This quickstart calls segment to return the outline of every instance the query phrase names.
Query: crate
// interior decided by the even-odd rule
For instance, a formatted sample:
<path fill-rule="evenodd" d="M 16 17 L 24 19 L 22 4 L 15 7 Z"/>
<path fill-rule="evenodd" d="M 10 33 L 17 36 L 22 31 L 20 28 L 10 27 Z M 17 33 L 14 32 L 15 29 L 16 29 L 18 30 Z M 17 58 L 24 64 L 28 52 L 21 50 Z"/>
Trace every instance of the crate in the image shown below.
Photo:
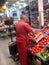
<path fill-rule="evenodd" d="M 17 46 L 15 42 L 10 42 L 8 46 L 9 48 L 9 53 L 13 56 L 15 56 L 18 52 Z"/>
<path fill-rule="evenodd" d="M 39 53 L 38 53 L 35 55 L 31 53 L 30 52 L 28 49 L 28 55 L 30 62 L 31 65 L 34 65 L 32 64 L 37 65 L 49 65 L 49 56 L 46 58 L 45 58 L 41 55 L 42 53 L 45 54 L 49 55 L 49 45 L 48 45 L 42 50 L 44 51 L 42 51 Z"/>

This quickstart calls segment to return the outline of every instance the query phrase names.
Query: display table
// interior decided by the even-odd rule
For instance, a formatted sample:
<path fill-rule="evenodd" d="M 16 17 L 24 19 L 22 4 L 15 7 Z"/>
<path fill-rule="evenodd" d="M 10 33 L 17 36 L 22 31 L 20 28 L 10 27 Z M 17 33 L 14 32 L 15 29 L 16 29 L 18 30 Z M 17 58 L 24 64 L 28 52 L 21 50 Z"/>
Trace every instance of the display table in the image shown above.
<path fill-rule="evenodd" d="M 40 55 L 34 55 L 32 54 L 28 51 L 29 63 L 29 65 L 34 65 L 32 64 L 37 65 L 49 65 L 49 59 L 47 60 L 43 60 L 43 57 L 42 59 Z"/>
<path fill-rule="evenodd" d="M 34 65 L 32 63 L 34 63 L 35 65 L 49 65 L 49 47 L 47 48 L 47 45 L 49 45 L 49 27 L 46 27 L 42 29 L 41 32 L 39 32 L 40 33 L 40 35 L 36 35 L 36 37 L 35 37 L 36 39 L 34 41 L 36 41 L 37 40 L 37 42 L 35 43 L 35 45 L 33 46 L 33 42 L 32 45 L 30 45 L 30 47 L 28 47 L 28 56 L 30 61 L 30 65 Z M 40 36 L 42 36 L 41 34 L 42 31 L 43 37 L 40 38 Z M 31 39 L 33 39 L 32 37 Z M 45 51 L 46 48 L 46 51 Z M 39 38 L 40 38 L 40 39 Z M 43 55 L 44 54 L 44 55 Z"/>
<path fill-rule="evenodd" d="M 32 63 L 34 63 L 34 65 L 49 65 L 49 47 L 48 48 L 44 48 L 44 51 L 40 52 L 40 53 L 34 54 L 30 52 L 28 49 L 28 57 L 29 57 L 30 64 L 29 65 L 33 65 Z M 49 46 L 49 45 L 48 45 Z"/>
<path fill-rule="evenodd" d="M 0 31 L 6 29 L 8 29 L 10 27 L 6 25 L 1 27 L 0 26 Z M 15 26 L 11 25 L 11 29 L 12 28 Z"/>
<path fill-rule="evenodd" d="M 7 25 L 0 27 L 0 36 L 6 36 L 10 35 L 9 30 L 9 26 Z M 12 31 L 12 34 L 15 34 L 14 26 L 12 24 L 10 27 Z"/>

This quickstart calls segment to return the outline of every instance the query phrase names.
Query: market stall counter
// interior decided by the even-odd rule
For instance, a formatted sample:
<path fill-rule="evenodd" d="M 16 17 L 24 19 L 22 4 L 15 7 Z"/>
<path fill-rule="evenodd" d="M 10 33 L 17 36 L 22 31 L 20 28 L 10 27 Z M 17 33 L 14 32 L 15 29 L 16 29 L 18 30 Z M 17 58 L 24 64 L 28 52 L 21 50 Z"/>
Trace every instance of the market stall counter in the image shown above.
<path fill-rule="evenodd" d="M 29 62 L 30 60 L 29 64 L 31 65 L 35 64 L 33 65 L 49 65 L 49 61 L 48 63 L 49 59 L 49 27 L 47 26 L 41 30 L 38 35 L 36 35 L 35 39 L 34 37 L 35 44 L 34 45 L 30 45 L 30 47 L 28 47 L 28 52 Z M 32 37 L 31 39 L 33 39 Z"/>

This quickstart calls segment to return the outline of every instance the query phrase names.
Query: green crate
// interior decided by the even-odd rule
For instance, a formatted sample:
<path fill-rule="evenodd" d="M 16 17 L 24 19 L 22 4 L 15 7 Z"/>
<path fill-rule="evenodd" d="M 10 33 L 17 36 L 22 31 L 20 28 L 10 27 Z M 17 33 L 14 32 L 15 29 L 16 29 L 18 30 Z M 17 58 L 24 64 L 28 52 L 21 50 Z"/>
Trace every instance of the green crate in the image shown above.
<path fill-rule="evenodd" d="M 40 53 L 37 54 L 37 57 L 41 59 L 41 60 L 45 62 L 49 60 L 49 50 L 45 50 L 47 51 L 44 51 Z"/>
<path fill-rule="evenodd" d="M 12 46 L 16 44 L 15 42 L 10 42 L 9 41 L 8 46 Z"/>

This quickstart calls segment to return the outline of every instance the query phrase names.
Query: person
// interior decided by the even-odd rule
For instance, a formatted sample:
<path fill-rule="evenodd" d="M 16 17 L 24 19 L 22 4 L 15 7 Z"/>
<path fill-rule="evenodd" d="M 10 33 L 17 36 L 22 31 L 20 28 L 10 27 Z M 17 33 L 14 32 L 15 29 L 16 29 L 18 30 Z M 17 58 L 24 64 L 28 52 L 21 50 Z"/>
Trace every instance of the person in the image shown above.
<path fill-rule="evenodd" d="M 25 15 L 25 13 L 26 12 L 22 11 L 22 15 Z"/>
<path fill-rule="evenodd" d="M 4 24 L 5 23 L 0 23 L 0 27 L 2 27 Z"/>
<path fill-rule="evenodd" d="M 28 65 L 28 60 L 27 51 L 28 43 L 27 45 L 28 41 L 28 33 L 33 32 L 33 30 L 29 24 L 25 22 L 27 22 L 27 16 L 25 15 L 21 15 L 21 19 L 17 22 L 19 23 L 16 23 L 16 40 L 18 49 L 20 61 L 21 63 L 21 65 Z"/>
<path fill-rule="evenodd" d="M 0 22 L 0 27 L 4 26 L 4 21 L 2 22 Z"/>

